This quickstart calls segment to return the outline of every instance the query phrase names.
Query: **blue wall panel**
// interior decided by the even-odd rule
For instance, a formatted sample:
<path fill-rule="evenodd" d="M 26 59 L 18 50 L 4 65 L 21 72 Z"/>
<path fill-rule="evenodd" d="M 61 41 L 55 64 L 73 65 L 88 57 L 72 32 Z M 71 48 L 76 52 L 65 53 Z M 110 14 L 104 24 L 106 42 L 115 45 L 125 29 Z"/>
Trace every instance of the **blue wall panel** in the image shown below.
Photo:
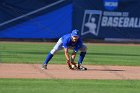
<path fill-rule="evenodd" d="M 72 4 L 65 4 L 60 7 L 59 8 L 50 10 L 50 12 L 43 13 L 37 16 L 29 16 L 26 18 L 27 20 L 19 22 L 19 20 L 17 24 L 12 25 L 12 22 L 10 23 L 12 26 L 5 28 L 1 30 L 0 31 L 0 38 L 48 38 L 50 39 L 55 38 L 53 39 L 58 38 L 67 33 L 71 32 L 72 24 Z M 32 7 L 31 5 L 30 7 Z"/>
<path fill-rule="evenodd" d="M 103 39 L 107 40 L 111 39 L 122 40 L 120 39 L 132 40 L 132 39 L 136 40 L 136 39 L 140 40 L 140 14 L 139 10 L 140 2 L 139 0 L 87 0 L 73 0 L 74 9 L 73 16 L 73 28 L 77 28 L 80 29 L 82 37 L 88 39 Z"/>

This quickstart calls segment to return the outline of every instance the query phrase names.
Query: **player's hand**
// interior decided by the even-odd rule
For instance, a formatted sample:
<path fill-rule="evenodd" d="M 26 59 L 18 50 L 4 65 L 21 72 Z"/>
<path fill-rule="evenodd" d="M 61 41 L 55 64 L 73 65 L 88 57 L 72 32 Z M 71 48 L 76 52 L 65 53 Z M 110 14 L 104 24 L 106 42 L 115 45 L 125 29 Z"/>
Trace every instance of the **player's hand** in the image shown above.
<path fill-rule="evenodd" d="M 72 69 L 71 63 L 68 59 L 66 62 L 69 68 Z"/>
<path fill-rule="evenodd" d="M 75 62 L 71 62 L 71 66 L 73 70 L 79 69 L 78 68 L 78 67 Z"/>

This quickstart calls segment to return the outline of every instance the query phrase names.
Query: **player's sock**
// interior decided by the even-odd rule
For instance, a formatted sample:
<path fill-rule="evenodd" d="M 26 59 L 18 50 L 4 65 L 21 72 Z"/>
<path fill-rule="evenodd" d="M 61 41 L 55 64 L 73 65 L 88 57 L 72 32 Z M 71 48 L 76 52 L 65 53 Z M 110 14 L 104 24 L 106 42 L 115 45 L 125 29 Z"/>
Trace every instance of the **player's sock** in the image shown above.
<path fill-rule="evenodd" d="M 81 52 L 79 57 L 78 64 L 82 64 L 84 58 L 86 54 L 86 52 Z"/>
<path fill-rule="evenodd" d="M 47 56 L 45 61 L 44 64 L 48 64 L 48 63 L 51 59 L 53 56 L 53 54 L 49 53 Z"/>

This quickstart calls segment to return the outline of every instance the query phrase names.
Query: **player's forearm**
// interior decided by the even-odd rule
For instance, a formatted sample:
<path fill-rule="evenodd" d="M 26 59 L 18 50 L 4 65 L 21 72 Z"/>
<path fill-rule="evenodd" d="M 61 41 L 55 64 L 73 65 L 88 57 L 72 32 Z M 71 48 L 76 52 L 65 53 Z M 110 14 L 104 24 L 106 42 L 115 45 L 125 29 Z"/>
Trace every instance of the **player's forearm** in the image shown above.
<path fill-rule="evenodd" d="M 70 61 L 70 58 L 67 47 L 65 50 L 64 48 L 65 58 L 66 56 L 66 61 Z"/>
<path fill-rule="evenodd" d="M 65 53 L 66 61 L 70 61 L 70 57 L 68 53 Z"/>

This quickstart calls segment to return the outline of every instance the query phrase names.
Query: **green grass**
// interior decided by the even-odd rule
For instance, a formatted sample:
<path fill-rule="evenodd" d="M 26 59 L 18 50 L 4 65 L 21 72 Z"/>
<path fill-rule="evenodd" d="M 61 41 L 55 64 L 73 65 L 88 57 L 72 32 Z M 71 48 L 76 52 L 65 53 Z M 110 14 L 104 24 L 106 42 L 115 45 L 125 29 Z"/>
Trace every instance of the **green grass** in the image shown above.
<path fill-rule="evenodd" d="M 140 93 L 140 80 L 70 80 L 50 79 L 2 79 L 1 77 L 0 82 L 0 93 Z M 87 55 L 84 61 L 84 64 L 106 65 L 129 65 L 140 66 L 140 61 L 139 63 L 140 57 L 140 47 L 138 46 L 124 46 L 104 45 L 93 44 L 95 43 L 91 44 L 86 44 L 88 48 Z M 0 62 L 3 63 L 41 63 L 44 61 L 47 54 L 52 48 L 55 44 L 45 43 L 46 44 L 41 43 L 37 44 L 38 43 L 30 43 L 22 42 L 24 43 L 6 42 L 0 42 Z M 62 50 L 60 52 L 56 54 L 50 62 L 50 63 L 54 64 L 65 64 L 65 57 Z M 78 56 L 78 55 L 77 55 L 76 60 L 77 62 Z"/>
<path fill-rule="evenodd" d="M 86 44 L 88 48 L 87 54 L 84 61 L 84 64 L 104 65 L 129 65 L 140 66 L 140 61 L 139 63 L 140 57 L 140 47 L 138 46 L 128 46 L 116 45 L 118 46 L 112 45 L 100 45 L 96 44 L 92 43 L 94 44 Z M 40 63 L 42 64 L 45 59 L 48 52 L 53 48 L 54 44 L 48 43 L 33 43 L 27 42 L 20 43 L 10 42 L 0 42 L 0 62 L 3 63 Z M 65 64 L 65 57 L 63 51 L 63 50 L 56 54 L 50 62 L 50 64 Z M 77 55 L 76 60 L 77 62 L 79 54 Z"/>
<path fill-rule="evenodd" d="M 0 89 L 1 93 L 140 93 L 140 81 L 134 80 L 59 80 L 53 79 L 55 80 L 44 79 L 40 80 L 42 79 L 0 79 Z"/>

